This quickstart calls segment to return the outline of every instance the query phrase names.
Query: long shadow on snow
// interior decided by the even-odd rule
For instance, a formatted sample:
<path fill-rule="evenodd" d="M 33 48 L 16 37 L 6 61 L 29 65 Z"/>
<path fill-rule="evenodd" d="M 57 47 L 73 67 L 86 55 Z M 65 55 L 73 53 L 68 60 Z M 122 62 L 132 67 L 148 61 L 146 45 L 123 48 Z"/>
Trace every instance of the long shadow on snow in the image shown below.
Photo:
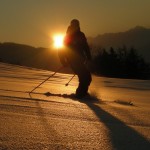
<path fill-rule="evenodd" d="M 99 120 L 103 122 L 109 131 L 109 133 L 113 147 L 114 149 L 119 150 L 146 150 L 150 149 L 150 141 L 144 137 L 136 131 L 130 127 L 125 124 L 125 123 L 121 121 L 117 118 L 108 112 L 107 112 L 104 110 L 99 106 L 93 103 L 91 103 L 84 101 L 84 102 L 95 114 L 99 119 Z"/>
<path fill-rule="evenodd" d="M 56 96 L 60 97 L 69 98 L 73 100 L 77 100 L 87 105 L 95 114 L 99 119 L 102 123 L 103 122 L 109 131 L 109 133 L 113 148 L 116 150 L 146 150 L 150 149 L 150 141 L 144 137 L 136 131 L 130 127 L 125 124 L 125 123 L 121 121 L 117 118 L 108 112 L 107 112 L 100 107 L 97 103 L 102 103 L 101 101 L 96 98 L 92 100 L 92 96 L 90 99 L 82 99 L 82 100 L 74 98 L 74 96 L 73 94 L 69 95 L 65 94 L 58 94 L 48 93 L 50 92 L 44 94 L 47 96 Z"/>

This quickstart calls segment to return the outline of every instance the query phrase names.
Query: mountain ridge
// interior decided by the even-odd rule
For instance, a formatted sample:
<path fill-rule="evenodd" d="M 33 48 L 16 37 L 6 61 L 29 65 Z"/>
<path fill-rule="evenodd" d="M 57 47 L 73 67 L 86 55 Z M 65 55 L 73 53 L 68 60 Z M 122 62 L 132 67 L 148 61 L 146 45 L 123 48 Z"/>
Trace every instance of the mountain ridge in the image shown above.
<path fill-rule="evenodd" d="M 102 48 L 109 49 L 111 47 L 115 48 L 119 48 L 125 46 L 128 48 L 134 47 L 134 48 L 138 50 L 139 54 L 143 56 L 145 59 L 145 60 L 150 62 L 150 28 L 146 28 L 141 26 L 137 26 L 133 28 L 123 32 L 111 33 L 107 33 L 99 35 L 95 37 L 92 37 L 88 38 L 88 41 L 90 45 L 93 45 Z"/>

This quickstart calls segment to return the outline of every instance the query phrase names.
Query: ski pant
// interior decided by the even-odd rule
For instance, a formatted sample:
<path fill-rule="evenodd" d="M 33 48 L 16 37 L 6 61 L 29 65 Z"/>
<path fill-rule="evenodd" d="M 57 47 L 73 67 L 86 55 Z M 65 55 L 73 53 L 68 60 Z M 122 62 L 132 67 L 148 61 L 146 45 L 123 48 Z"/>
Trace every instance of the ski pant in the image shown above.
<path fill-rule="evenodd" d="M 77 62 L 72 62 L 71 65 L 71 67 L 75 74 L 78 76 L 79 82 L 78 88 L 76 90 L 76 95 L 83 96 L 87 94 L 88 90 L 88 88 L 92 80 L 92 79 L 90 71 L 89 71 L 84 63 L 80 61 L 79 62 L 75 61 Z"/>

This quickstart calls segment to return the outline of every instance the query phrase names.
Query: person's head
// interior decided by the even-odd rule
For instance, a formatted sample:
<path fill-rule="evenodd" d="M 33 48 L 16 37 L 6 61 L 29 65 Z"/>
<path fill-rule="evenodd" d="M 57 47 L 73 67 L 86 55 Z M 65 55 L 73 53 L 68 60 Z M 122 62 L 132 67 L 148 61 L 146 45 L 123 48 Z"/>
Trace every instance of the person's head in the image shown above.
<path fill-rule="evenodd" d="M 79 31 L 80 31 L 80 24 L 78 20 L 77 19 L 73 19 L 72 21 L 71 19 L 70 26 L 70 27 L 73 33 Z"/>
<path fill-rule="evenodd" d="M 71 20 L 71 24 L 70 22 L 71 26 L 78 27 L 80 26 L 79 20 L 75 19 Z"/>

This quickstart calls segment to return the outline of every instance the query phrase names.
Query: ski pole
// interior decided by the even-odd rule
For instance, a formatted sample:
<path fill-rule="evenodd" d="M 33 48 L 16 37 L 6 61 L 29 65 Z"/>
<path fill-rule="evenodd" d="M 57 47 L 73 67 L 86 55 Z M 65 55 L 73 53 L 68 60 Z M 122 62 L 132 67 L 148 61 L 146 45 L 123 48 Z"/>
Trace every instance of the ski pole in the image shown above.
<path fill-rule="evenodd" d="M 65 86 L 68 86 L 71 81 L 75 76 L 75 73 L 68 82 L 68 83 L 65 84 Z"/>
<path fill-rule="evenodd" d="M 61 67 L 55 72 L 45 80 L 42 82 L 31 91 L 30 90 L 29 95 L 36 89 L 41 86 L 41 85 L 52 77 L 59 71 L 63 68 L 63 66 Z"/>

